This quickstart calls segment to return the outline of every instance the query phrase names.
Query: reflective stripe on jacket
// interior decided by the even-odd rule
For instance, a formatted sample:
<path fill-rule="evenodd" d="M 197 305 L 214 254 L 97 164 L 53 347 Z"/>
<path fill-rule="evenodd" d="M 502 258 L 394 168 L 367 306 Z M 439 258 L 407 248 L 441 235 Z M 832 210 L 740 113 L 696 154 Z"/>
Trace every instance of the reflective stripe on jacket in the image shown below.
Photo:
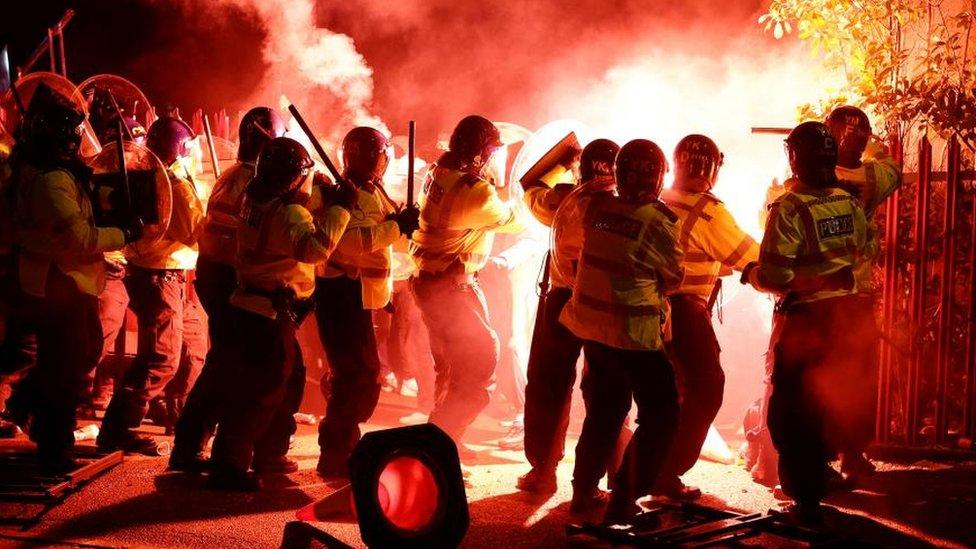
<path fill-rule="evenodd" d="M 673 293 L 695 295 L 706 300 L 710 298 L 718 278 L 734 269 L 740 271 L 749 263 L 759 259 L 759 244 L 740 228 L 723 203 L 710 193 L 693 193 L 675 189 L 666 189 L 660 197 L 681 220 L 679 239 L 684 255 L 685 275 L 680 287 Z"/>
<path fill-rule="evenodd" d="M 657 350 L 663 347 L 663 327 L 667 313 L 666 293 L 678 287 L 682 277 L 682 252 L 678 244 L 678 219 L 663 203 L 629 204 L 615 197 L 603 195 L 592 199 L 584 216 L 583 243 L 573 295 L 560 316 L 560 321 L 578 337 L 621 349 L 642 350 Z"/>

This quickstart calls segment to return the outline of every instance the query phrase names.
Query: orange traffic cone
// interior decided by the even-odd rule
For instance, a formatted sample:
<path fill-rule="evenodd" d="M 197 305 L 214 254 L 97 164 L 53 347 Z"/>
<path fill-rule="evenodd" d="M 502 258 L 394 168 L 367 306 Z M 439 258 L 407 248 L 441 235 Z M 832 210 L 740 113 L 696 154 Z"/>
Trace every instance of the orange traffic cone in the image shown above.
<path fill-rule="evenodd" d="M 296 514 L 297 519 L 303 521 L 332 522 L 356 522 L 356 514 L 351 483 L 347 484 L 329 495 L 298 510 Z"/>

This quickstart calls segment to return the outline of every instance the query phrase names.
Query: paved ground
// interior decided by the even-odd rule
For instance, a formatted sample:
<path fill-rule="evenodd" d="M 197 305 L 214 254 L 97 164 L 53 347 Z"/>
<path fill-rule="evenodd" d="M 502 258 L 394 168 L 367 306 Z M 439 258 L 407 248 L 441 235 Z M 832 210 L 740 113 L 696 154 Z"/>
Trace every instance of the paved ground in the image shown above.
<path fill-rule="evenodd" d="M 248 495 L 217 493 L 201 489 L 202 478 L 166 473 L 163 458 L 131 458 L 47 514 L 42 523 L 26 531 L 4 530 L 0 535 L 33 538 L 35 542 L 137 547 L 278 547 L 284 524 L 294 517 L 295 510 L 334 491 L 314 474 L 317 452 L 313 426 L 302 426 L 291 453 L 303 467 L 298 473 L 272 480 L 264 492 Z M 867 488 L 831 501 L 838 509 L 828 514 L 828 524 L 839 534 L 897 547 L 927 545 L 976 546 L 976 462 L 949 465 L 922 462 L 911 465 L 882 464 L 881 471 Z M 464 545 L 468 547 L 530 547 L 567 545 L 565 533 L 572 463 L 568 457 L 560 467 L 561 490 L 547 501 L 532 500 L 513 490 L 516 477 L 527 469 L 520 452 L 499 451 L 490 443 L 503 433 L 495 420 L 482 416 L 471 434 L 480 455 L 472 466 L 468 496 L 472 523 Z M 744 469 L 700 461 L 685 479 L 704 488 L 703 503 L 757 513 L 780 506 L 767 489 L 753 483 Z M 395 426 L 397 417 L 409 411 L 403 398 L 384 394 L 382 405 L 369 427 L 373 429 Z M 324 528 L 350 544 L 361 545 L 355 524 L 321 524 Z M 14 541 L 0 538 L 0 546 Z"/>

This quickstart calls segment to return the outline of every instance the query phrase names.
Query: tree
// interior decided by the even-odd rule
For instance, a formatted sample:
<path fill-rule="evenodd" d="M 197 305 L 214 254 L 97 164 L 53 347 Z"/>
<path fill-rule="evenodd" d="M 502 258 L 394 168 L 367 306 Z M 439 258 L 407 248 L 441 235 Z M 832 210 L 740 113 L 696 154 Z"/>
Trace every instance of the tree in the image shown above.
<path fill-rule="evenodd" d="M 930 131 L 944 138 L 956 135 L 972 152 L 976 143 L 976 74 L 971 49 L 976 49 L 972 30 L 976 0 L 772 0 L 766 13 L 759 17 L 759 23 L 778 40 L 796 30 L 797 37 L 808 43 L 827 68 L 842 70 L 847 82 L 837 97 L 829 98 L 817 105 L 800 106 L 801 118 L 821 118 L 831 107 L 845 103 L 856 104 L 884 121 L 883 130 L 903 136 L 911 130 Z"/>

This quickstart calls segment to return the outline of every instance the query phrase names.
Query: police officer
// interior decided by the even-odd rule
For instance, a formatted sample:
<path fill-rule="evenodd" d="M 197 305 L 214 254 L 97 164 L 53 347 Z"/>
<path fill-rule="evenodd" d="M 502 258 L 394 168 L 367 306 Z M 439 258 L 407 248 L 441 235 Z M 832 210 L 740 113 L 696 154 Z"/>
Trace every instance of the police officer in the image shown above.
<path fill-rule="evenodd" d="M 216 489 L 257 490 L 259 481 L 248 471 L 253 461 L 258 463 L 262 449 L 270 456 L 273 449 L 283 456 L 287 451 L 289 438 L 295 432 L 294 411 L 285 403 L 286 395 L 296 383 L 292 379 L 300 376 L 302 389 L 304 384 L 304 368 L 295 332 L 311 308 L 311 298 L 315 286 L 314 264 L 329 259 L 349 220 L 352 199 L 328 198 L 322 214 L 315 218 L 303 205 L 307 200 L 300 190 L 313 164 L 306 150 L 294 140 L 279 136 L 264 146 L 258 159 L 254 178 L 247 186 L 238 233 L 237 272 L 239 283 L 230 300 L 229 319 L 235 328 L 229 334 L 227 364 L 233 398 L 224 401 L 218 421 L 220 425 L 214 441 L 209 486 Z"/>
<path fill-rule="evenodd" d="M 19 285 L 17 322 L 24 322 L 37 337 L 37 363 L 17 388 L 24 406 L 19 415 L 22 420 L 30 419 L 30 436 L 38 444 L 38 455 L 42 471 L 49 474 L 61 474 L 75 468 L 71 453 L 74 442 L 75 414 L 87 374 L 95 367 L 102 345 L 97 296 L 105 284 L 104 252 L 118 249 L 142 236 L 142 222 L 134 216 L 121 228 L 95 228 L 90 195 L 90 170 L 80 158 L 81 125 L 86 117 L 68 100 L 42 83 L 33 95 L 12 160 L 12 179 L 7 190 L 12 203 Z"/>
<path fill-rule="evenodd" d="M 384 191 L 382 178 L 389 164 L 389 140 L 380 131 L 368 127 L 356 127 L 346 135 L 342 144 L 344 176 L 358 191 L 353 216 L 329 261 L 317 267 L 315 302 L 318 327 L 331 372 L 321 386 L 331 387 L 325 418 L 319 427 L 318 440 L 321 450 L 317 471 L 325 477 L 348 477 L 347 463 L 349 455 L 360 437 L 359 423 L 367 421 L 375 409 L 380 390 L 379 378 L 380 366 L 373 321 L 373 311 L 388 306 L 392 292 L 392 244 L 403 236 L 409 237 L 418 226 L 419 211 L 415 208 L 399 209 Z"/>
<path fill-rule="evenodd" d="M 818 122 L 805 122 L 793 129 L 785 142 L 794 179 L 785 186 L 789 189 L 771 205 L 758 263 L 747 266 L 741 278 L 760 290 L 778 295 L 777 309 L 781 316 L 776 340 L 770 342 L 773 350 L 772 394 L 769 403 L 768 424 L 774 445 L 779 452 L 779 472 L 784 493 L 795 501 L 798 519 L 809 522 L 819 518 L 819 504 L 826 492 L 829 460 L 838 450 L 830 432 L 838 432 L 836 420 L 843 411 L 843 404 L 831 394 L 846 381 L 848 371 L 858 359 L 858 300 L 854 270 L 866 247 L 867 224 L 863 211 L 851 195 L 836 186 L 837 143 L 826 126 Z"/>
<path fill-rule="evenodd" d="M 164 117 L 153 123 L 148 132 L 147 146 L 167 167 L 172 186 L 173 208 L 170 224 L 165 235 L 157 242 L 126 247 L 127 271 L 124 282 L 130 298 L 130 306 L 139 321 L 137 353 L 108 406 L 97 441 L 99 448 L 106 450 L 120 449 L 136 453 L 156 454 L 156 441 L 133 432 L 146 414 L 150 401 L 165 391 L 176 416 L 191 383 L 199 373 L 205 353 L 205 325 L 201 331 L 199 300 L 187 283 L 196 262 L 196 245 L 202 225 L 204 211 L 186 162 L 191 153 L 192 130 L 181 119 Z M 176 378 L 181 386 L 170 389 L 167 385 Z M 202 337 L 190 339 L 190 335 Z"/>
<path fill-rule="evenodd" d="M 582 215 L 593 196 L 612 195 L 616 186 L 613 173 L 613 163 L 620 146 L 608 139 L 597 139 L 585 146 L 579 158 L 579 186 L 561 184 L 551 187 L 541 181 L 526 183 L 525 200 L 538 220 L 553 229 L 552 248 L 550 252 L 550 288 L 544 304 L 543 317 L 536 325 L 540 328 L 534 334 L 527 376 L 525 426 L 525 455 L 532 469 L 518 480 L 517 486 L 520 490 L 547 493 L 556 491 L 556 465 L 562 459 L 576 369 L 583 342 L 559 322 L 559 315 L 571 295 L 576 273 L 575 269 L 582 243 Z M 581 476 L 601 478 L 604 469 L 588 474 L 584 473 L 586 466 L 578 460 Z M 582 481 L 587 487 L 595 483 Z"/>
<path fill-rule="evenodd" d="M 471 115 L 461 120 L 452 133 L 448 151 L 440 157 L 429 173 L 420 205 L 420 228 L 415 234 L 410 250 L 419 271 L 410 284 L 430 335 L 437 378 L 436 385 L 445 390 L 428 419 L 459 443 L 465 430 L 490 400 L 489 390 L 498 359 L 499 347 L 497 335 L 490 324 L 485 298 L 476 274 L 487 264 L 495 232 L 519 232 L 523 226 L 514 208 L 500 199 L 494 186 L 482 172 L 496 150 L 502 146 L 499 129 L 483 116 Z M 462 447 L 463 458 L 471 454 Z"/>
<path fill-rule="evenodd" d="M 91 418 L 95 418 L 95 410 L 104 410 L 107 405 L 114 383 L 122 374 L 118 357 L 109 357 L 124 323 L 129 300 L 123 280 L 125 275 L 126 260 L 124 254 L 121 250 L 104 253 L 107 275 L 105 288 L 99 295 L 99 315 L 103 332 L 103 349 L 91 385 L 91 390 L 84 410 Z M 134 118 L 124 118 L 131 131 L 122 133 L 122 141 L 130 141 L 140 144 L 144 142 L 146 131 Z M 118 116 L 113 119 L 116 124 L 109 124 L 102 135 L 102 146 L 118 141 Z"/>
<path fill-rule="evenodd" d="M 170 468 L 176 470 L 201 470 L 207 465 L 202 455 L 207 439 L 211 435 L 225 391 L 226 375 L 221 373 L 221 358 L 233 336 L 234 325 L 229 315 L 230 297 L 237 285 L 234 263 L 237 247 L 237 233 L 245 188 L 254 175 L 256 162 L 261 148 L 274 138 L 283 136 L 286 131 L 285 123 L 276 111 L 268 107 L 254 107 L 242 117 L 239 127 L 239 142 L 236 163 L 224 172 L 215 183 L 207 207 L 207 212 L 199 242 L 199 249 L 194 286 L 209 319 L 210 347 L 201 373 L 189 395 L 176 426 L 173 452 L 170 457 Z"/>
<path fill-rule="evenodd" d="M 606 463 L 631 404 L 631 396 L 637 404 L 637 427 L 617 474 L 605 517 L 609 523 L 627 519 L 638 511 L 636 499 L 649 493 L 668 450 L 678 422 L 678 399 L 672 367 L 663 349 L 662 327 L 668 306 L 664 295 L 678 287 L 683 275 L 681 247 L 678 242 L 678 217 L 658 200 L 668 163 L 658 145 L 640 138 L 622 146 L 615 160 L 618 197 L 600 196 L 591 201 L 583 217 L 584 231 L 574 291 L 559 320 L 576 336 L 584 340 L 584 351 L 589 367 L 589 383 L 584 394 L 587 412 L 583 433 L 601 437 L 600 441 L 587 440 L 586 447 L 603 454 L 597 457 Z M 574 485 L 574 500 L 606 498 L 594 486 L 588 495 Z"/>
<path fill-rule="evenodd" d="M 677 145 L 674 152 L 675 177 L 672 187 L 662 192 L 662 200 L 681 220 L 679 243 L 683 250 L 685 275 L 679 288 L 669 297 L 672 337 L 666 348 L 675 368 L 681 396 L 681 419 L 671 450 L 652 493 L 678 499 L 696 499 L 701 493 L 698 488 L 685 486 L 679 478 L 696 463 L 709 429 L 722 404 L 725 378 L 720 361 L 720 350 L 711 322 L 711 310 L 721 285 L 719 276 L 733 270 L 741 270 L 748 264 L 758 259 L 759 245 L 740 228 L 724 204 L 711 193 L 724 158 L 715 143 L 706 136 L 694 134 L 685 137 Z"/>
<path fill-rule="evenodd" d="M 849 382 L 838 388 L 849 405 L 846 420 L 841 423 L 843 430 L 838 446 L 841 453 L 841 470 L 847 481 L 855 481 L 858 477 L 873 473 L 875 468 L 864 456 L 864 451 L 873 438 L 877 396 L 877 372 L 880 335 L 874 313 L 878 287 L 874 279 L 874 266 L 881 249 L 877 227 L 873 220 L 877 209 L 901 184 L 901 165 L 888 155 L 883 145 L 873 138 L 869 119 L 863 111 L 853 106 L 841 106 L 831 112 L 825 122 L 837 142 L 838 154 L 836 173 L 839 185 L 853 195 L 863 208 L 868 222 L 867 249 L 855 271 L 858 286 L 859 328 L 864 357 L 850 373 Z"/>

